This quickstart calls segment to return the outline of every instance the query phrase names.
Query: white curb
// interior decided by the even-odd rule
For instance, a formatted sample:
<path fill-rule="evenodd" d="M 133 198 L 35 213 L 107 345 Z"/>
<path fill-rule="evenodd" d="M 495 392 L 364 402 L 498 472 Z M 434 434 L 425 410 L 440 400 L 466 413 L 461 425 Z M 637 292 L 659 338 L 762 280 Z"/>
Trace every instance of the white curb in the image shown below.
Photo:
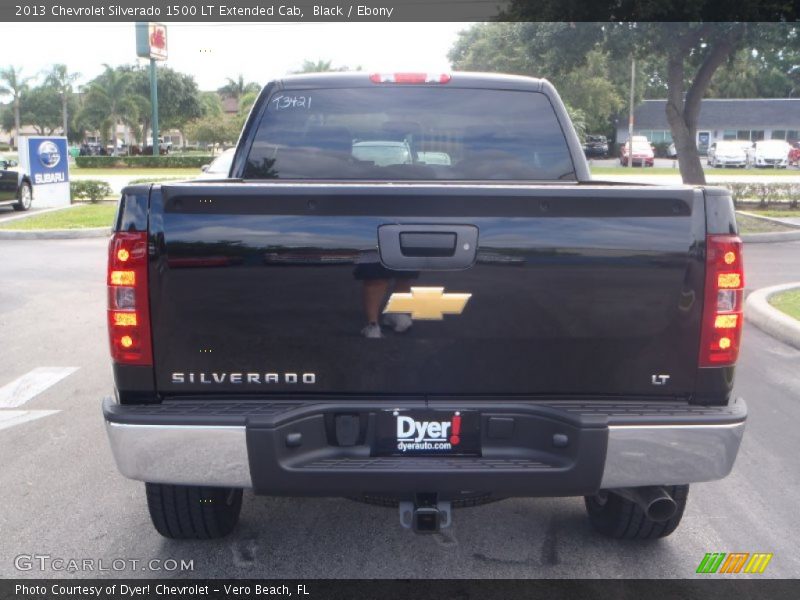
<path fill-rule="evenodd" d="M 771 296 L 781 292 L 800 288 L 800 282 L 794 282 L 760 289 L 750 293 L 745 303 L 745 315 L 748 320 L 763 331 L 785 343 L 794 347 L 800 349 L 800 322 L 770 305 L 768 301 Z"/>

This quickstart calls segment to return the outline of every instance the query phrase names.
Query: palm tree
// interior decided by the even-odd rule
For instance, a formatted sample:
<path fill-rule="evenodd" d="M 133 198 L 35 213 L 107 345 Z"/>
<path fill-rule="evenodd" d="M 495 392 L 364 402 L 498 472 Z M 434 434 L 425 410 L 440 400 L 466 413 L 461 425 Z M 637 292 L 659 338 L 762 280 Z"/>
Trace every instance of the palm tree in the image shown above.
<path fill-rule="evenodd" d="M 132 75 L 131 71 L 116 70 L 104 63 L 105 70 L 102 74 L 89 83 L 86 90 L 84 114 L 99 127 L 104 142 L 108 140 L 107 134 L 110 128 L 116 145 L 116 125 L 121 122 L 136 127 L 139 113 L 139 108 L 136 96 L 131 89 Z"/>
<path fill-rule="evenodd" d="M 314 73 L 329 72 L 334 70 L 332 67 L 332 60 L 324 61 L 320 59 L 316 61 L 304 60 L 301 69 L 294 73 Z"/>
<path fill-rule="evenodd" d="M 62 64 L 55 64 L 46 78 L 46 83 L 57 89 L 61 97 L 62 105 L 63 136 L 68 136 L 68 100 L 73 91 L 73 83 L 80 77 L 80 73 L 69 73 L 66 65 Z"/>
<path fill-rule="evenodd" d="M 18 144 L 20 128 L 20 104 L 21 96 L 28 90 L 28 83 L 33 77 L 21 77 L 22 68 L 8 67 L 4 69 L 0 69 L 0 95 L 11 95 L 14 109 L 15 135 L 14 138 L 14 148 L 18 150 Z"/>
<path fill-rule="evenodd" d="M 237 79 L 226 78 L 227 83 L 218 89 L 219 93 L 225 96 L 233 98 L 238 101 L 247 93 L 260 91 L 260 86 L 258 83 L 254 82 L 245 83 L 244 79 L 242 74 L 239 74 Z"/>
<path fill-rule="evenodd" d="M 292 72 L 296 74 L 311 73 L 338 72 L 357 71 L 361 71 L 362 67 L 351 68 L 346 65 L 338 67 L 333 67 L 331 60 L 325 61 L 320 59 L 316 61 L 304 60 L 300 69 Z"/>

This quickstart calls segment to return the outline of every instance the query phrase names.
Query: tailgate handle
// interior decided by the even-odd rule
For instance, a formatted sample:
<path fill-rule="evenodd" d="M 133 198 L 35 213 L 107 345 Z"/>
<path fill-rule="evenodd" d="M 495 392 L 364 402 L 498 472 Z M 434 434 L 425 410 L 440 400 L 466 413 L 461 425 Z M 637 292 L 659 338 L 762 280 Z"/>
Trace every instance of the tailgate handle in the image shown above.
<path fill-rule="evenodd" d="M 378 242 L 381 261 L 386 268 L 396 270 L 457 270 L 469 268 L 474 264 L 477 255 L 478 227 L 471 225 L 410 224 L 406 225 L 393 224 L 378 226 Z"/>
<path fill-rule="evenodd" d="M 453 256 L 456 246 L 457 234 L 450 232 L 441 233 L 431 232 L 421 232 L 417 233 L 409 232 L 400 232 L 400 245 L 401 251 L 404 256 L 417 257 L 434 256 L 438 257 L 447 256 Z"/>

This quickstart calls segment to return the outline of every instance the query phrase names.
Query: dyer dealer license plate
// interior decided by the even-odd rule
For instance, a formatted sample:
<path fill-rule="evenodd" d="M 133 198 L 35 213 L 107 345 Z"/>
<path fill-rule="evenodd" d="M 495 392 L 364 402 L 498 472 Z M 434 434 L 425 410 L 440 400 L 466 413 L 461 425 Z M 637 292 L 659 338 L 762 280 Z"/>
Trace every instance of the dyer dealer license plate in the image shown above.
<path fill-rule="evenodd" d="M 406 410 L 387 410 L 377 414 L 376 435 L 373 451 L 377 455 L 480 455 L 480 415 L 474 411 Z"/>

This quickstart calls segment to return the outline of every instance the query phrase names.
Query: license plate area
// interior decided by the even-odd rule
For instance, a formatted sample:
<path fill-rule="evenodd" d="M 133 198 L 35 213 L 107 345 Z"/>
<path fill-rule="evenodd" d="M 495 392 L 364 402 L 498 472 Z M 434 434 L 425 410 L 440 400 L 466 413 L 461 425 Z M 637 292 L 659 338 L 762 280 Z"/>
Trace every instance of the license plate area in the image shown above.
<path fill-rule="evenodd" d="M 390 455 L 399 456 L 438 456 L 445 455 L 468 456 L 481 456 L 481 423 L 480 414 L 475 411 L 436 410 L 422 409 L 393 409 L 379 412 L 376 419 L 376 431 L 372 449 L 372 456 Z"/>

